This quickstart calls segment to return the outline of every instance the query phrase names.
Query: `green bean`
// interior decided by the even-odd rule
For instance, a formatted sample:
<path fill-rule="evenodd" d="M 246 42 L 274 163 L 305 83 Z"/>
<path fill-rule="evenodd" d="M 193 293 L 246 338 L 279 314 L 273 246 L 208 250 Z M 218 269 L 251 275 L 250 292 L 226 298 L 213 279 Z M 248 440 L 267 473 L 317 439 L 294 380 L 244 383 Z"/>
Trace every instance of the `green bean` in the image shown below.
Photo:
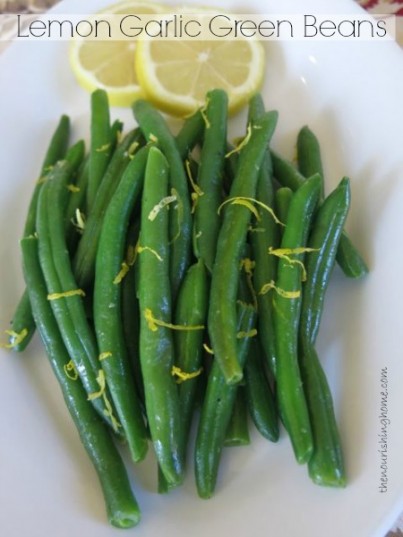
<path fill-rule="evenodd" d="M 99 187 L 101 183 L 112 154 L 113 145 L 116 139 L 116 135 L 113 135 L 110 123 L 110 116 L 108 96 L 105 90 L 101 89 L 97 89 L 91 95 L 91 139 L 89 159 L 89 174 L 87 194 L 87 213 L 91 210 Z"/>
<path fill-rule="evenodd" d="M 334 265 L 337 249 L 350 204 L 350 192 L 348 179 L 344 178 L 339 185 L 323 202 L 316 216 L 308 244 L 313 250 L 308 256 L 306 264 L 306 273 L 307 277 L 304 287 L 301 310 L 300 331 L 300 347 L 299 356 L 302 378 L 307 399 L 313 435 L 314 449 L 308 464 L 309 473 L 314 482 L 321 485 L 338 486 L 345 486 L 346 480 L 341 445 L 335 416 L 330 388 L 314 347 L 319 328 L 326 292 Z"/>
<path fill-rule="evenodd" d="M 242 377 L 242 371 L 237 358 L 236 299 L 239 280 L 239 263 L 245 243 L 251 216 L 250 208 L 237 204 L 230 203 L 226 205 L 221 229 L 218 238 L 216 259 L 212 275 L 208 321 L 209 334 L 216 359 L 219 364 L 228 383 L 238 383 Z M 251 134 L 249 139 L 240 152 L 239 164 L 236 177 L 233 183 L 228 200 L 235 201 L 246 198 L 250 201 L 255 198 L 259 172 L 265 153 L 267 145 L 276 125 L 277 117 L 277 112 L 268 112 L 250 130 Z"/>
<path fill-rule="evenodd" d="M 253 338 L 251 342 L 249 352 L 245 366 L 245 388 L 247 401 L 250 415 L 257 429 L 263 437 L 273 442 L 277 442 L 279 437 L 279 428 L 278 415 L 274 397 L 266 373 L 264 365 L 261 346 L 257 338 Z"/>
<path fill-rule="evenodd" d="M 33 337 L 36 328 L 30 305 L 28 293 L 26 289 L 25 289 L 14 312 L 11 322 L 10 330 L 7 330 L 8 340 L 6 347 L 18 352 L 23 352 Z"/>
<path fill-rule="evenodd" d="M 178 390 L 172 374 L 172 368 L 174 364 L 174 351 L 172 329 L 160 323 L 171 323 L 172 312 L 170 286 L 169 257 L 168 214 L 167 207 L 162 207 L 161 202 L 168 196 L 168 163 L 160 151 L 155 147 L 151 147 L 146 168 L 142 200 L 138 265 L 139 269 L 138 287 L 140 310 L 140 358 L 145 390 L 146 407 L 151 437 L 159 464 L 169 486 L 180 485 L 184 476 L 184 455 L 181 451 L 178 440 L 182 434 L 182 426 Z"/>
<path fill-rule="evenodd" d="M 308 254 L 306 264 L 307 279 L 304 285 L 303 300 L 301 315 L 301 332 L 311 343 L 315 343 L 318 332 L 324 304 L 325 295 L 333 269 L 341 234 L 340 223 L 344 223 L 347 217 L 350 204 L 349 178 L 343 178 L 336 189 L 328 196 L 319 208 L 309 240 L 308 246 L 316 250 Z"/>
<path fill-rule="evenodd" d="M 140 315 L 136 287 L 136 267 L 132 265 L 135 255 L 135 249 L 138 242 L 140 223 L 138 218 L 133 218 L 128 230 L 127 236 L 126 249 L 128 253 L 128 260 L 129 270 L 122 282 L 122 323 L 126 347 L 128 352 L 130 364 L 132 369 L 136 384 L 136 389 L 145 414 L 144 401 L 144 385 L 141 373 L 139 350 L 139 331 Z"/>
<path fill-rule="evenodd" d="M 182 159 L 185 159 L 190 154 L 193 149 L 202 139 L 205 127 L 205 123 L 201 111 L 197 110 L 193 115 L 185 119 L 181 129 L 175 139 L 177 148 Z"/>
<path fill-rule="evenodd" d="M 196 256 L 202 258 L 211 274 L 215 258 L 217 241 L 221 221 L 218 210 L 222 201 L 224 157 L 226 150 L 228 96 L 225 91 L 217 89 L 207 93 L 207 103 L 205 113 L 206 126 L 201 153 L 199 171 L 197 179 L 197 184 L 201 191 L 195 206 L 193 230 L 193 243 Z"/>
<path fill-rule="evenodd" d="M 48 173 L 51 167 L 55 165 L 57 161 L 63 159 L 67 150 L 70 134 L 70 120 L 68 116 L 64 115 L 61 117 L 57 127 L 52 137 L 41 167 L 40 177 L 35 187 L 30 203 L 24 229 L 23 236 L 26 237 L 35 233 L 36 229 L 36 218 L 37 200 L 44 181 L 43 180 Z"/>
<path fill-rule="evenodd" d="M 119 142 L 122 135 L 124 125 L 122 121 L 118 119 L 117 119 L 112 123 L 111 128 L 112 152 L 113 151 L 114 151 L 116 147 L 116 146 Z"/>
<path fill-rule="evenodd" d="M 78 285 L 84 289 L 92 283 L 95 269 L 95 262 L 102 220 L 110 200 L 118 185 L 122 175 L 130 159 L 132 153 L 136 150 L 138 141 L 140 134 L 138 130 L 134 130 L 129 132 L 115 150 L 101 183 L 90 212 L 88 215 L 83 233 L 78 245 L 76 253 L 73 262 L 74 273 L 77 280 Z"/>
<path fill-rule="evenodd" d="M 207 388 L 201 412 L 197 433 L 195 451 L 195 473 L 198 495 L 202 498 L 210 498 L 214 492 L 216 483 L 220 459 L 227 428 L 230 421 L 238 386 L 233 384 L 228 384 L 217 361 L 214 360 L 209 374 Z M 237 303 L 238 317 L 237 328 L 239 332 L 250 333 L 255 324 L 256 312 L 254 306 L 241 301 Z M 248 351 L 251 337 L 237 338 L 237 353 L 240 366 L 243 367 Z"/>
<path fill-rule="evenodd" d="M 302 269 L 300 264 L 303 258 L 303 254 L 298 254 L 293 257 L 293 264 L 286 258 L 279 258 L 276 286 L 273 297 L 275 334 L 277 355 L 276 370 L 277 391 L 280 415 L 289 434 L 297 461 L 302 464 L 308 461 L 312 453 L 312 437 L 307 405 L 302 385 L 298 361 L 298 329 L 301 306 L 301 289 Z M 290 204 L 286 225 L 281 244 L 281 249 L 305 248 L 314 212 L 317 206 L 320 194 L 321 180 L 320 175 L 315 175 L 304 182 L 300 188 L 295 192 Z"/>
<path fill-rule="evenodd" d="M 316 173 L 320 173 L 323 181 L 323 169 L 319 141 L 313 132 L 307 127 L 303 127 L 299 133 L 297 142 L 298 154 L 298 162 L 301 172 L 306 178 Z M 359 278 L 367 274 L 369 270 L 364 260 L 344 230 L 339 242 L 339 250 L 336 258 L 339 265 L 346 276 L 353 278 Z M 322 198 L 324 190 L 322 185 Z"/>
<path fill-rule="evenodd" d="M 65 155 L 64 159 L 68 162 L 71 168 L 71 172 L 70 179 L 74 179 L 76 175 L 77 171 L 80 167 L 84 159 L 85 155 L 85 143 L 83 140 L 79 140 L 69 148 Z"/>
<path fill-rule="evenodd" d="M 67 149 L 70 133 L 70 118 L 64 114 L 60 119 L 57 127 L 51 139 L 41 167 L 40 176 L 35 186 L 30 202 L 24 227 L 23 236 L 29 236 L 34 234 L 36 230 L 36 210 L 39 193 L 43 183 L 43 180 L 51 167 L 59 160 L 63 158 Z M 29 298 L 25 289 L 11 320 L 11 329 L 8 333 L 9 337 L 8 347 L 16 351 L 21 352 L 27 347 L 35 331 L 35 324 L 30 307 Z"/>
<path fill-rule="evenodd" d="M 190 262 L 192 223 L 188 184 L 181 157 L 174 138 L 160 113 L 149 103 L 140 99 L 133 104 L 133 112 L 136 119 L 147 140 L 155 141 L 163 152 L 169 164 L 170 174 L 170 187 L 177 197 L 177 203 L 174 210 L 170 212 L 169 224 L 171 245 L 170 269 L 171 273 L 172 298 L 175 299 L 180 286 Z"/>
<path fill-rule="evenodd" d="M 297 138 L 298 169 L 304 177 L 310 177 L 316 173 L 320 175 L 322 179 L 322 184 L 321 197 L 324 198 L 324 175 L 319 143 L 317 138 L 307 125 L 300 129 Z"/>
<path fill-rule="evenodd" d="M 257 299 L 259 312 L 258 321 L 258 337 L 261 342 L 269 366 L 274 375 L 276 366 L 276 352 L 274 342 L 273 307 L 271 297 L 260 293 L 262 286 L 267 282 L 275 279 L 277 264 L 277 259 L 273 256 L 267 254 L 270 247 L 274 248 L 278 247 L 280 236 L 278 226 L 271 214 L 264 208 L 256 207 L 260 219 L 256 224 L 256 229 L 252 228 L 250 235 L 252 250 L 252 256 L 255 262 L 253 273 L 253 283 Z M 267 207 L 272 208 L 274 203 L 272 168 L 271 157 L 268 149 L 266 149 L 262 167 L 258 178 L 256 198 Z M 264 105 L 261 95 L 257 94 L 249 101 L 249 118 L 253 125 L 264 113 Z"/>
<path fill-rule="evenodd" d="M 106 405 L 104 396 L 94 397 L 99 392 L 101 396 L 102 388 L 96 377 L 101 369 L 98 359 L 98 352 L 94 335 L 89 327 L 82 301 L 81 292 L 78 288 L 71 270 L 71 265 L 65 241 L 65 230 L 64 209 L 66 205 L 68 193 L 66 186 L 69 180 L 71 172 L 71 167 L 67 161 L 61 161 L 55 165 L 49 175 L 49 179 L 44 185 L 39 196 L 37 214 L 37 230 L 39 238 L 39 253 L 40 261 L 47 287 L 49 299 L 63 339 L 72 361 L 72 367 L 80 376 L 87 394 L 91 396 L 93 405 L 104 419 L 116 429 L 116 423 Z M 65 292 L 70 292 L 66 297 Z"/>
<path fill-rule="evenodd" d="M 185 455 L 198 390 L 200 386 L 204 351 L 203 344 L 204 330 L 178 330 L 174 335 L 176 373 L 179 391 L 179 395 L 182 423 L 182 436 L 180 440 L 181 449 Z M 175 311 L 175 325 L 183 327 L 188 326 L 202 326 L 206 323 L 207 307 L 208 285 L 206 267 L 201 259 L 188 269 L 179 291 Z M 159 493 L 166 493 L 171 489 L 159 467 L 158 476 L 158 487 Z"/>
<path fill-rule="evenodd" d="M 246 401 L 244 386 L 238 386 L 231 417 L 225 433 L 224 447 L 242 446 L 250 444 L 250 440 L 248 420 L 248 411 Z"/>
<path fill-rule="evenodd" d="M 66 350 L 50 305 L 47 299 L 47 290 L 39 261 L 37 239 L 33 236 L 21 240 L 24 274 L 35 321 L 47 353 L 49 361 L 60 387 L 69 412 L 76 427 L 82 443 L 93 465 L 99 479 L 105 500 L 108 519 L 111 524 L 120 528 L 128 528 L 137 524 L 140 519 L 140 511 L 136 500 L 132 492 L 124 464 L 107 428 L 87 400 L 87 395 L 81 384 L 69 372 L 70 358 Z"/>
<path fill-rule="evenodd" d="M 78 241 L 83 230 L 81 226 L 85 223 L 79 220 L 78 211 L 81 218 L 84 213 L 89 170 L 89 158 L 87 156 L 82 163 L 78 173 L 77 179 L 75 184 L 76 188 L 72 192 L 67 206 L 65 218 L 67 230 L 67 236 L 68 250 L 72 256 L 78 244 Z"/>
<path fill-rule="evenodd" d="M 95 329 L 100 356 L 104 357 L 102 361 L 102 368 L 105 373 L 106 381 L 128 444 L 132 457 L 135 462 L 143 459 L 147 451 L 147 436 L 134 380 L 132 375 L 124 339 L 121 309 L 121 279 L 125 276 L 121 271 L 129 267 L 124 260 L 124 250 L 128 223 L 134 206 L 141 193 L 148 148 L 142 148 L 128 165 L 105 213 L 97 251 L 94 293 L 94 315 Z"/>
<path fill-rule="evenodd" d="M 339 245 L 336 260 L 346 276 L 353 278 L 358 278 L 363 276 L 368 273 L 369 269 L 362 257 L 356 249 L 345 232 L 343 232 Z M 305 181 L 305 177 L 293 166 L 293 164 L 272 151 L 272 155 L 274 170 L 274 174 L 276 178 L 282 185 L 290 188 L 294 191 Z"/>
<path fill-rule="evenodd" d="M 293 163 L 281 156 L 273 150 L 270 151 L 272 162 L 273 168 L 273 172 L 274 176 L 280 184 L 281 186 L 290 188 L 292 191 L 296 191 L 304 182 L 306 178 L 297 170 Z"/>
<path fill-rule="evenodd" d="M 346 276 L 353 278 L 359 278 L 365 275 L 370 271 L 366 263 L 356 248 L 347 234 L 344 231 L 341 236 L 337 253 L 336 260 Z"/>
<path fill-rule="evenodd" d="M 238 166 L 239 156 L 235 149 L 234 145 L 228 142 L 227 141 L 227 145 L 226 152 L 227 150 L 224 166 L 224 191 L 229 192 L 233 181 L 236 175 Z"/>
<path fill-rule="evenodd" d="M 333 406 L 332 395 L 324 372 L 319 360 L 314 346 L 304 339 L 301 344 L 300 360 L 302 377 L 304 384 L 310 415 L 314 448 L 308 464 L 308 472 L 314 483 L 325 486 L 342 487 L 346 486 L 346 477 L 341 443 Z"/>
<path fill-rule="evenodd" d="M 206 325 L 208 289 L 208 283 L 206 269 L 204 263 L 200 260 L 190 267 L 187 272 L 180 289 L 175 310 L 175 324 L 179 326 L 197 326 Z M 196 373 L 202 368 L 203 356 L 203 344 L 204 330 L 178 330 L 174 335 L 175 351 L 176 359 L 175 364 L 183 374 Z M 188 378 L 179 383 L 179 396 L 183 422 L 184 440 L 185 445 L 189 433 L 200 376 L 193 378 Z"/>
<path fill-rule="evenodd" d="M 292 198 L 293 192 L 290 188 L 286 187 L 282 187 L 275 191 L 275 202 L 276 214 L 281 222 L 286 222 L 288 214 L 289 206 Z"/>
<path fill-rule="evenodd" d="M 27 293 L 25 290 L 24 293 L 18 305 L 13 318 L 12 325 L 12 330 L 8 332 L 9 334 L 9 342 L 8 347 L 21 351 L 26 347 L 32 337 L 35 330 L 35 323 L 32 314 Z M 74 176 L 76 170 L 80 164 L 84 154 L 84 142 L 79 141 L 70 148 L 65 156 L 66 161 L 70 164 L 70 175 Z M 40 194 L 39 189 L 34 197 L 37 200 Z M 30 209 L 31 217 L 34 211 Z M 52 172 L 48 172 L 49 176 Z M 36 229 L 35 225 L 32 229 Z M 35 214 L 37 212 L 35 208 Z"/>

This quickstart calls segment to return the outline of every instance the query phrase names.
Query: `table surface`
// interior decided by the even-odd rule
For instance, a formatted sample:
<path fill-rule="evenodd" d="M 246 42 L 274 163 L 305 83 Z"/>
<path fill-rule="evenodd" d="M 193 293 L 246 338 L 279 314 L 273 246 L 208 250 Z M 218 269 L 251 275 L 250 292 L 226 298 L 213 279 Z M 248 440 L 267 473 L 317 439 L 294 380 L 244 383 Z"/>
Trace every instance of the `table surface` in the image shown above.
<path fill-rule="evenodd" d="M 397 16 L 396 23 L 396 40 L 403 48 L 403 0 L 356 0 L 359 4 L 371 13 L 389 14 L 394 14 Z M 0 0 L 0 13 L 28 13 L 37 14 L 45 11 L 61 0 Z M 386 536 L 384 537 L 403 537 L 403 513 L 402 513 Z M 0 41 L 0 53 L 8 45 L 8 41 Z M 1 29 L 2 31 L 12 30 L 6 27 Z"/>

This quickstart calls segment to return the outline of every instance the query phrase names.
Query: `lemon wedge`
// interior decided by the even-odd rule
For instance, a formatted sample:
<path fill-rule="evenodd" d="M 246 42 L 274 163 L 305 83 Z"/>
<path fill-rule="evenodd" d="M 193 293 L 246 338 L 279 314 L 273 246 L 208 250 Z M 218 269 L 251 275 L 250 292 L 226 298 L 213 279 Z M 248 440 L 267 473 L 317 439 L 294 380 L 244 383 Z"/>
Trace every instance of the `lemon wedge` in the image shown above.
<path fill-rule="evenodd" d="M 223 89 L 228 93 L 230 114 L 238 111 L 261 86 L 264 74 L 264 48 L 260 42 L 252 39 L 214 40 L 205 41 L 184 39 L 171 41 L 144 39 L 137 42 L 134 65 L 139 83 L 147 99 L 163 111 L 176 116 L 187 116 L 204 103 L 206 92 L 217 87 Z"/>
<path fill-rule="evenodd" d="M 139 39 L 121 40 L 103 40 L 73 39 L 70 48 L 70 63 L 78 83 L 89 92 L 101 87 L 108 93 L 109 101 L 112 106 L 129 107 L 137 98 L 146 98 L 163 111 L 176 116 L 186 116 L 204 104 L 206 92 L 217 87 L 223 89 L 228 93 L 230 114 L 238 111 L 260 87 L 263 80 L 265 64 L 263 45 L 257 40 L 248 38 L 204 40 L 186 38 L 173 40 L 165 39 Z M 192 6 L 175 8 L 143 0 L 126 0 L 112 5 L 97 14 L 123 15 L 130 14 L 144 15 L 163 14 L 169 10 L 180 14 L 189 13 L 205 17 L 211 10 L 206 8 L 196 8 Z"/>
<path fill-rule="evenodd" d="M 135 99 L 145 96 L 143 90 L 140 86 L 133 64 L 133 60 L 137 44 L 137 40 L 88 40 L 84 38 L 72 40 L 69 51 L 69 59 L 72 70 L 79 84 L 86 90 L 91 92 L 98 88 L 104 89 L 108 94 L 110 105 L 123 107 L 130 106 Z M 146 0 L 128 0 L 111 5 L 98 13 L 122 15 L 129 14 L 150 14 L 166 12 L 166 7 Z"/>

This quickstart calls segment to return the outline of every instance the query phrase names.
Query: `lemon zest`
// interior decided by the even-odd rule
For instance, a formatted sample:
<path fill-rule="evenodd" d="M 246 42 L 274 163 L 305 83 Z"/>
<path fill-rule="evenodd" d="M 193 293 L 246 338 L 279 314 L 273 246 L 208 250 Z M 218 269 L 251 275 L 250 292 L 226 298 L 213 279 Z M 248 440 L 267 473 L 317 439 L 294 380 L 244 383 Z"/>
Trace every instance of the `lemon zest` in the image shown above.
<path fill-rule="evenodd" d="M 119 130 L 116 131 L 116 140 L 117 144 L 119 144 L 123 138 L 123 131 L 119 129 Z"/>
<path fill-rule="evenodd" d="M 66 187 L 70 192 L 75 193 L 79 192 L 80 190 L 80 188 L 73 184 L 68 184 Z"/>
<path fill-rule="evenodd" d="M 252 233 L 258 233 L 267 231 L 264 229 L 266 228 L 258 227 L 253 227 L 251 224 L 248 228 L 248 231 Z"/>
<path fill-rule="evenodd" d="M 248 143 L 251 137 L 252 131 L 252 125 L 249 123 L 247 127 L 247 131 L 245 136 L 233 149 L 226 154 L 225 153 L 225 158 L 229 158 L 232 154 L 239 153 Z"/>
<path fill-rule="evenodd" d="M 172 366 L 171 373 L 172 376 L 177 376 L 176 382 L 179 384 L 185 381 L 195 378 L 201 374 L 203 370 L 203 367 L 201 367 L 196 371 L 189 373 L 184 371 L 180 368 L 176 366 Z"/>
<path fill-rule="evenodd" d="M 213 349 L 209 347 L 205 342 L 203 345 L 203 347 L 208 354 L 214 355 L 214 353 Z"/>
<path fill-rule="evenodd" d="M 189 159 L 185 159 L 185 166 L 188 178 L 195 193 L 199 196 L 203 196 L 205 194 L 202 190 L 197 184 L 194 179 L 191 170 L 190 163 Z"/>
<path fill-rule="evenodd" d="M 206 113 L 207 106 L 208 104 L 208 100 L 207 100 L 205 105 L 199 109 L 202 117 L 205 124 L 205 128 L 208 129 L 212 126 L 211 125 Z"/>
<path fill-rule="evenodd" d="M 99 390 L 88 395 L 88 400 L 91 401 L 98 398 L 103 396 L 105 392 L 106 386 L 106 380 L 104 370 L 100 369 L 96 378 L 96 380 L 100 388 Z"/>
<path fill-rule="evenodd" d="M 163 260 L 161 256 L 153 249 L 149 247 L 145 246 L 140 246 L 142 245 L 138 244 L 136 250 L 138 254 L 139 254 L 145 251 L 149 251 L 151 253 L 160 261 L 162 261 Z"/>
<path fill-rule="evenodd" d="M 252 275 L 254 269 L 256 264 L 255 261 L 254 261 L 249 258 L 245 258 L 240 260 L 240 268 L 244 270 L 245 270 L 246 274 L 251 275 Z"/>
<path fill-rule="evenodd" d="M 130 269 L 130 267 L 134 265 L 137 256 L 138 250 L 138 245 L 134 246 L 132 245 L 128 245 L 126 255 L 126 259 L 122 262 L 120 271 L 113 280 L 113 284 L 119 284 L 127 274 Z"/>
<path fill-rule="evenodd" d="M 278 295 L 283 297 L 292 299 L 299 298 L 301 294 L 301 290 L 293 291 L 287 291 L 281 288 L 276 286 L 274 281 L 272 280 L 268 283 L 264 284 L 259 292 L 259 294 L 263 295 L 273 289 Z"/>
<path fill-rule="evenodd" d="M 240 263 L 240 269 L 245 271 L 246 277 L 246 282 L 252 297 L 253 308 L 257 309 L 258 305 L 256 293 L 254 288 L 252 279 L 253 277 L 253 271 L 255 267 L 256 263 L 249 258 L 243 258 Z"/>
<path fill-rule="evenodd" d="M 127 151 L 129 157 L 132 159 L 136 151 L 140 145 L 138 141 L 134 141 L 129 147 Z"/>
<path fill-rule="evenodd" d="M 162 198 L 161 201 L 152 208 L 148 216 L 148 220 L 153 221 L 154 221 L 157 216 L 162 209 L 172 203 L 176 201 L 177 201 L 177 197 L 174 193 L 173 195 Z"/>
<path fill-rule="evenodd" d="M 126 261 L 123 261 L 121 265 L 121 268 L 119 272 L 114 279 L 112 283 L 116 285 L 119 284 L 127 274 L 129 272 L 130 268 Z"/>
<path fill-rule="evenodd" d="M 257 335 L 257 329 L 254 328 L 248 331 L 239 331 L 237 334 L 237 338 L 240 339 L 244 338 L 253 337 Z"/>
<path fill-rule="evenodd" d="M 112 356 L 112 352 L 108 351 L 104 352 L 103 352 L 99 355 L 98 359 L 101 361 L 106 359 Z"/>
<path fill-rule="evenodd" d="M 318 249 L 305 247 L 289 248 L 280 248 L 274 249 L 270 246 L 268 251 L 270 255 L 276 256 L 287 261 L 290 265 L 297 264 L 301 267 L 302 273 L 301 280 L 306 282 L 307 276 L 305 267 L 302 261 L 297 259 L 293 259 L 289 256 L 293 254 L 298 255 L 307 252 L 307 253 L 315 251 L 318 251 Z"/>
<path fill-rule="evenodd" d="M 91 401 L 98 398 L 102 397 L 103 401 L 105 405 L 105 409 L 102 410 L 105 416 L 110 418 L 112 426 L 115 431 L 116 432 L 121 426 L 114 416 L 112 406 L 105 393 L 106 389 L 106 380 L 104 370 L 100 369 L 96 378 L 96 380 L 100 388 L 99 390 L 88 395 L 88 400 Z"/>
<path fill-rule="evenodd" d="M 52 293 L 47 295 L 47 299 L 50 300 L 57 300 L 61 298 L 66 298 L 74 296 L 85 296 L 85 292 L 81 289 L 74 289 L 76 290 L 71 290 L 58 293 Z"/>
<path fill-rule="evenodd" d="M 115 432 L 118 432 L 119 427 L 123 427 L 121 425 L 114 416 L 112 406 L 110 402 L 104 393 L 103 398 L 103 400 L 106 408 L 102 411 L 105 416 L 110 418 L 112 427 Z"/>
<path fill-rule="evenodd" d="M 105 152 L 109 149 L 111 145 L 110 143 L 107 143 L 103 145 L 95 150 L 97 152 Z"/>
<path fill-rule="evenodd" d="M 178 212 L 177 223 L 178 227 L 178 231 L 177 232 L 170 242 L 170 244 L 174 243 L 179 237 L 181 234 L 181 230 L 183 219 L 183 203 L 181 199 L 176 190 L 176 189 L 172 188 L 171 191 L 172 195 L 175 195 L 177 199 L 177 205 L 175 208 Z"/>
<path fill-rule="evenodd" d="M 203 325 L 177 325 L 170 323 L 157 319 L 153 316 L 152 309 L 146 308 L 144 312 L 144 316 L 148 324 L 148 328 L 152 331 L 157 331 L 158 327 L 162 327 L 169 328 L 175 330 L 191 331 L 196 330 L 202 330 L 206 327 Z"/>
<path fill-rule="evenodd" d="M 71 380 L 76 381 L 78 378 L 78 373 L 74 363 L 71 359 L 70 361 L 63 366 L 64 371 L 67 377 Z"/>
<path fill-rule="evenodd" d="M 251 210 L 251 211 L 255 216 L 258 221 L 261 219 L 256 209 L 252 204 L 256 204 L 270 213 L 276 223 L 280 225 L 285 226 L 277 217 L 272 208 L 271 208 L 262 202 L 256 199 L 247 197 L 238 196 L 229 198 L 222 203 L 217 211 L 219 215 L 223 206 L 229 203 L 234 204 L 234 203 L 244 205 Z M 249 202 L 247 203 L 240 203 L 243 202 Z"/>
<path fill-rule="evenodd" d="M 73 225 L 77 230 L 81 235 L 85 227 L 85 217 L 84 213 L 81 212 L 79 208 L 77 208 L 75 212 L 75 221 L 73 217 L 72 222 Z"/>
<path fill-rule="evenodd" d="M 190 162 L 187 158 L 185 161 L 185 167 L 187 174 L 189 180 L 193 189 L 193 191 L 191 194 L 192 204 L 191 213 L 194 214 L 198 201 L 199 197 L 204 195 L 204 193 L 199 186 L 198 186 L 193 177 L 190 165 Z"/>
<path fill-rule="evenodd" d="M 24 328 L 19 332 L 17 332 L 13 330 L 5 330 L 5 335 L 6 333 L 9 337 L 10 335 L 11 342 L 8 343 L 0 346 L 3 348 L 6 348 L 11 349 L 16 347 L 27 337 L 28 333 L 28 329 Z"/>
<path fill-rule="evenodd" d="M 319 248 L 300 247 L 292 248 L 281 248 L 273 249 L 271 246 L 269 249 L 269 253 L 275 255 L 281 256 L 283 254 L 287 255 L 292 254 L 298 255 L 298 254 L 314 252 L 315 251 L 319 251 Z"/>

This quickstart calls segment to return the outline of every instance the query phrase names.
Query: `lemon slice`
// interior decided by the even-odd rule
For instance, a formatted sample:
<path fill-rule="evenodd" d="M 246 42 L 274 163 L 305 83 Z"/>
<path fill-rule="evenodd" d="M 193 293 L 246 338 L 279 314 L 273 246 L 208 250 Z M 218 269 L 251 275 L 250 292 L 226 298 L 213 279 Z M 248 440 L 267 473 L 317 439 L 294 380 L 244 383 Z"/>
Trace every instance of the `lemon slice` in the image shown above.
<path fill-rule="evenodd" d="M 261 86 L 264 74 L 264 48 L 260 42 L 252 39 L 218 40 L 205 41 L 184 39 L 167 41 L 143 39 L 138 41 L 135 56 L 135 67 L 139 83 L 144 91 L 147 99 L 162 110 L 177 116 L 186 116 L 202 105 L 207 91 L 216 88 L 222 88 L 229 94 L 229 112 L 233 113 L 240 109 Z"/>
<path fill-rule="evenodd" d="M 133 59 L 136 47 L 136 40 L 100 40 L 94 41 L 83 39 L 74 39 L 71 43 L 69 54 L 70 63 L 74 74 L 79 84 L 90 93 L 98 88 L 103 88 L 108 94 L 110 106 L 130 106 L 134 100 L 140 97 L 144 97 L 144 93 L 139 84 L 133 64 Z M 144 0 L 128 0 L 111 5 L 98 13 L 122 15 L 129 14 L 150 14 L 166 12 L 166 7 Z"/>

